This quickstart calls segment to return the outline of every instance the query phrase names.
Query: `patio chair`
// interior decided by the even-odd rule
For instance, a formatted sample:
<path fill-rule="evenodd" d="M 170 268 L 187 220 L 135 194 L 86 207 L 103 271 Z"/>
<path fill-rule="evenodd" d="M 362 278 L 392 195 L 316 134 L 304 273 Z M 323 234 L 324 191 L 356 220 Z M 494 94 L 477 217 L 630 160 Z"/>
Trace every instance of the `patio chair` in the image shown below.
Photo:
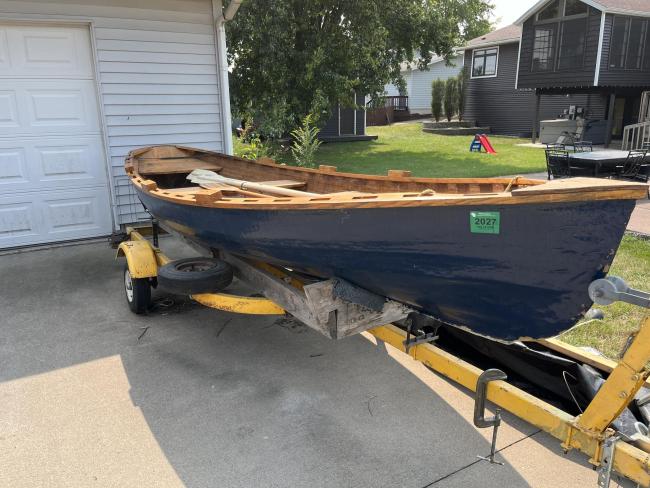
<path fill-rule="evenodd" d="M 571 176 L 570 174 L 569 153 L 563 149 L 551 148 L 545 150 L 546 157 L 548 180 L 559 178 L 563 178 Z"/>
<path fill-rule="evenodd" d="M 650 164 L 647 163 L 647 151 L 630 150 L 628 154 L 627 158 L 624 164 L 616 167 L 616 176 L 619 178 L 633 180 L 639 180 L 644 182 L 648 182 L 650 178 Z"/>
<path fill-rule="evenodd" d="M 549 150 L 565 150 L 565 145 L 561 143 L 556 143 L 558 142 L 554 143 L 547 143 L 546 145 L 546 149 Z"/>
<path fill-rule="evenodd" d="M 592 152 L 593 150 L 593 143 L 590 141 L 580 141 L 574 143 L 574 152 Z"/>

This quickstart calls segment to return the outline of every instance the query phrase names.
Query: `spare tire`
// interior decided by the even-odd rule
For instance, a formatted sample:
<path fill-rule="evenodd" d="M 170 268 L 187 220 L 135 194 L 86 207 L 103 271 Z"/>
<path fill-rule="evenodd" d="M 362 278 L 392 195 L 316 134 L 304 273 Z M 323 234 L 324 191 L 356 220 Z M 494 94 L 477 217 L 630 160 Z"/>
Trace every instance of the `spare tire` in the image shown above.
<path fill-rule="evenodd" d="M 159 286 L 172 293 L 188 295 L 204 293 L 211 293 L 219 291 L 227 287 L 233 281 L 233 270 L 229 264 L 216 258 L 196 257 L 172 261 L 159 268 L 157 280 Z"/>

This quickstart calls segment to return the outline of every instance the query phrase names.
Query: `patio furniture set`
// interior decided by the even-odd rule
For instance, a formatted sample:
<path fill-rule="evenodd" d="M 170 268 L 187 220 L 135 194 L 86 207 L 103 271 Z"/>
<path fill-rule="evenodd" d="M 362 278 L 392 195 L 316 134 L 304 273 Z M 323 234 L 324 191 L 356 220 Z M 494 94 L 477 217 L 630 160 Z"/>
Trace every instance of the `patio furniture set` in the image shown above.
<path fill-rule="evenodd" d="M 594 150 L 591 143 L 584 141 L 567 144 L 548 144 L 546 150 L 546 156 L 548 179 L 582 176 L 606 178 L 612 178 L 648 182 L 650 178 L 650 142 L 644 142 L 642 149 L 629 151 L 608 149 Z"/>

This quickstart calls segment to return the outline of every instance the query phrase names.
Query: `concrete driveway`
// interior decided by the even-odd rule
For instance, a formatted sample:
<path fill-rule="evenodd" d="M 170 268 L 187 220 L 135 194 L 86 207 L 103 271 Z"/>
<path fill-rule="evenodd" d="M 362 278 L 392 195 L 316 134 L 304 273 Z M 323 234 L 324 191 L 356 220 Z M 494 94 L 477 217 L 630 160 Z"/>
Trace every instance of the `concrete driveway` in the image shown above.
<path fill-rule="evenodd" d="M 383 487 L 596 487 L 596 475 L 580 454 L 562 455 L 558 442 L 508 414 L 499 435 L 500 458 L 506 466 L 491 465 L 475 458 L 488 453 L 490 431 L 478 431 L 471 424 L 473 402 L 467 392 L 444 380 L 398 351 L 360 335 L 335 343 L 289 319 L 239 316 L 200 307 L 184 298 L 155 293 L 156 305 L 148 316 L 131 315 L 123 298 L 122 265 L 104 242 L 0 256 L 0 487 Z M 194 254 L 169 237 L 161 243 L 173 258 Z"/>

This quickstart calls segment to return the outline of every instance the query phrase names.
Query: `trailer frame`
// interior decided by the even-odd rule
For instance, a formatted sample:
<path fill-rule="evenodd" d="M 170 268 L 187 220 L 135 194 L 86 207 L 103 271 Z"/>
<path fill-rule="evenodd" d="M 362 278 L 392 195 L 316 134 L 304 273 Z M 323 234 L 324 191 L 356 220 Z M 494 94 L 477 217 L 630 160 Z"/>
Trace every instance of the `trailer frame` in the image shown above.
<path fill-rule="evenodd" d="M 650 375 L 647 365 L 650 360 L 650 316 L 646 316 L 641 322 L 621 360 L 616 362 L 590 354 L 554 338 L 540 341 L 548 347 L 567 356 L 588 364 L 610 375 L 582 414 L 574 416 L 502 380 L 489 381 L 484 397 L 494 404 L 546 432 L 560 441 L 565 452 L 575 449 L 589 456 L 589 462 L 600 468 L 599 486 L 607 486 L 611 469 L 644 487 L 650 487 L 650 453 L 616 437 L 610 425 L 630 403 L 641 387 L 645 385 Z M 437 373 L 474 392 L 483 370 L 447 352 L 429 341 L 409 341 L 408 333 L 391 323 L 364 329 L 371 335 L 422 363 Z M 125 257 L 130 271 L 134 278 L 148 278 L 155 281 L 158 267 L 171 261 L 158 247 L 146 239 L 147 228 L 126 227 L 126 240 L 119 243 L 116 257 Z M 211 293 L 191 296 L 195 301 L 209 307 L 233 313 L 268 315 L 284 315 L 287 309 L 269 298 L 239 296 L 226 293 Z M 272 275 L 290 288 L 302 291 L 304 283 L 283 269 L 264 263 L 247 263 L 264 273 Z M 277 298 L 277 291 L 258 289 L 263 294 Z M 254 281 L 253 286 L 264 288 L 264 282 Z M 245 280 L 247 273 L 240 272 L 239 277 Z"/>

